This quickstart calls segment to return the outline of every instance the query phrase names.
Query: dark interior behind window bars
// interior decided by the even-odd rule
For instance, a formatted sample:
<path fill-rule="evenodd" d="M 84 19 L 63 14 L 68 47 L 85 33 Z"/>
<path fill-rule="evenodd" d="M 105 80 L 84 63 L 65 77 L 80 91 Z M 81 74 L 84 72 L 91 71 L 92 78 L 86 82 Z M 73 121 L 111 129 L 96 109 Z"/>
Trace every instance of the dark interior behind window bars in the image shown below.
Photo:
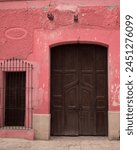
<path fill-rule="evenodd" d="M 0 129 L 6 128 L 13 129 L 28 129 L 32 128 L 32 89 L 33 91 L 32 82 L 32 74 L 33 68 L 32 64 L 20 59 L 19 59 L 14 58 L 6 60 L 0 61 L 0 80 L 1 78 L 0 85 L 0 99 L 1 103 L 0 108 Z"/>

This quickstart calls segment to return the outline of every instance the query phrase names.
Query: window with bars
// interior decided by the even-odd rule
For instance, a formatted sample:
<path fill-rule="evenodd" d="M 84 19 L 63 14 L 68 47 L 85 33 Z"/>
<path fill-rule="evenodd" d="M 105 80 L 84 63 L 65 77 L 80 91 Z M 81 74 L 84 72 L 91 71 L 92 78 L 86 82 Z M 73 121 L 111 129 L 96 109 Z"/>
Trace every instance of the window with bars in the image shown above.
<path fill-rule="evenodd" d="M 32 124 L 31 126 L 32 120 L 32 72 L 33 68 L 32 64 L 20 59 L 13 58 L 11 59 L 5 60 L 0 62 L 0 127 L 1 129 L 6 128 L 12 128 L 27 129 L 32 128 Z"/>

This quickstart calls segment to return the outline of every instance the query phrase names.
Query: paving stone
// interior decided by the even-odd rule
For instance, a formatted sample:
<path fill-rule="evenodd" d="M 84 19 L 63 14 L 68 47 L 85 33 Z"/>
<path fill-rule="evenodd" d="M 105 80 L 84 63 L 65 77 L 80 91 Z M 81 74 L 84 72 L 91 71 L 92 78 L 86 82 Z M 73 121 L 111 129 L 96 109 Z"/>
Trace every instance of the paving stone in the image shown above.
<path fill-rule="evenodd" d="M 71 146 L 70 145 L 69 150 L 81 150 L 80 146 Z"/>
<path fill-rule="evenodd" d="M 120 142 L 118 141 L 110 141 L 106 138 L 94 137 L 52 137 L 51 140 L 45 141 L 40 141 L 36 140 L 32 141 L 20 139 L 16 139 L 0 138 L 0 150 L 37 150 L 120 150 Z"/>

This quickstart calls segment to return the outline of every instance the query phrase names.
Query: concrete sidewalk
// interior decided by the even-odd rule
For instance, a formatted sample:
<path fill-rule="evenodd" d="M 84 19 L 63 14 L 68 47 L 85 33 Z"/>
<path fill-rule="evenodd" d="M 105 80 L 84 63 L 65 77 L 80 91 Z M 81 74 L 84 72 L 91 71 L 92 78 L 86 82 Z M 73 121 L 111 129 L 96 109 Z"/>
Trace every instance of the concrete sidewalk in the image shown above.
<path fill-rule="evenodd" d="M 50 137 L 52 138 L 48 141 L 40 141 L 36 140 L 32 141 L 20 139 L 12 139 L 0 138 L 0 150 L 120 150 L 120 142 L 118 141 L 109 141 L 108 138 L 104 137 Z"/>

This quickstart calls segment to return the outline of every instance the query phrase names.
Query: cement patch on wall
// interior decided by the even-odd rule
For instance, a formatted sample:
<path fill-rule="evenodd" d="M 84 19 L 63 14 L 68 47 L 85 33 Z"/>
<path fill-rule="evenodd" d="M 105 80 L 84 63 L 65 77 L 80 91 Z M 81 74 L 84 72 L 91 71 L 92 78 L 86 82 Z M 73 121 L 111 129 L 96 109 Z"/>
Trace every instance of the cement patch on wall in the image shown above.
<path fill-rule="evenodd" d="M 44 140 L 48 140 L 50 136 L 50 114 L 33 114 L 33 128 L 35 133 L 34 137 L 35 139 Z"/>
<path fill-rule="evenodd" d="M 120 137 L 120 112 L 108 112 L 108 136 L 110 140 L 113 140 L 121 138 Z"/>

